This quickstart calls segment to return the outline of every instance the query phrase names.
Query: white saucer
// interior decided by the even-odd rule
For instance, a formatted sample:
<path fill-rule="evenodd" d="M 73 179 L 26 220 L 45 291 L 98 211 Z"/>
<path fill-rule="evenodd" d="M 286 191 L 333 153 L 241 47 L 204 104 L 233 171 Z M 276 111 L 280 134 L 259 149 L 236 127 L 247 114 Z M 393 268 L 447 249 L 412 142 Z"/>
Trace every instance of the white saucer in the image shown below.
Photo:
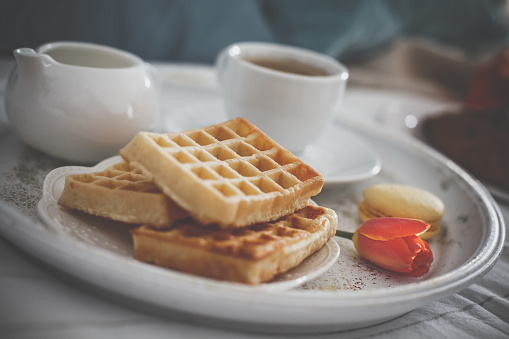
<path fill-rule="evenodd" d="M 308 146 L 302 154 L 298 155 L 302 160 L 310 165 L 324 176 L 325 180 L 325 184 L 335 184 L 353 182 L 366 179 L 379 173 L 382 163 L 381 159 L 375 150 L 366 142 L 354 133 L 341 126 L 339 122 L 335 121 L 328 128 L 320 138 L 311 145 Z"/>
<path fill-rule="evenodd" d="M 320 138 L 306 148 L 302 154 L 295 154 L 324 176 L 326 185 L 331 184 L 337 184 L 353 182 L 366 179 L 378 174 L 381 169 L 382 160 L 375 150 L 359 136 L 341 125 L 338 121 L 334 121 L 327 129 Z M 193 104 L 188 104 L 170 110 L 164 114 L 162 128 L 168 132 L 179 131 L 207 126 L 225 121 L 227 118 L 220 100 L 210 99 Z"/>

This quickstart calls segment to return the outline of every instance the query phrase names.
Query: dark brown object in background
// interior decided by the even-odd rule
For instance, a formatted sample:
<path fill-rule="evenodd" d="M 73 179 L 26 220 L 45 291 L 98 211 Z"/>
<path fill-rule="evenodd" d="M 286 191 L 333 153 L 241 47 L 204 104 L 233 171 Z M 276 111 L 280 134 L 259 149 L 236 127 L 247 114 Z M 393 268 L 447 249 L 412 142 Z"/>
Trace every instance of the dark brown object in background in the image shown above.
<path fill-rule="evenodd" d="M 424 136 L 431 145 L 469 171 L 476 177 L 503 189 L 509 190 L 509 114 L 507 109 L 491 110 L 474 110 L 466 108 L 459 112 L 444 112 L 443 114 L 430 117 L 423 121 L 422 127 Z"/>
<path fill-rule="evenodd" d="M 475 72 L 469 93 L 466 102 L 467 106 L 474 109 L 485 109 L 489 110 L 504 109 L 509 109 L 509 48 L 501 51 L 490 60 L 478 66 Z"/>

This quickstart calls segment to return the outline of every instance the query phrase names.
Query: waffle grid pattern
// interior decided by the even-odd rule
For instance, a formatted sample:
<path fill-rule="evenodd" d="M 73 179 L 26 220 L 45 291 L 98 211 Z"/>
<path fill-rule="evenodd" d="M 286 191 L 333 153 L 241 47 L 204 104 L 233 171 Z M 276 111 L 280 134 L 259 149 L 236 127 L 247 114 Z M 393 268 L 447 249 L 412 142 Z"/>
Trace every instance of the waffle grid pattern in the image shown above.
<path fill-rule="evenodd" d="M 225 230 L 217 227 L 206 228 L 191 220 L 177 222 L 171 229 L 162 231 L 154 230 L 145 225 L 131 230 L 133 238 L 136 259 L 163 267 L 222 280 L 256 284 L 273 279 L 276 275 L 298 265 L 307 257 L 321 248 L 334 234 L 337 227 L 337 216 L 334 211 L 323 207 L 307 205 L 303 209 L 274 221 L 261 223 L 242 228 Z"/>
<path fill-rule="evenodd" d="M 136 169 L 126 162 L 121 162 L 111 166 L 104 170 L 92 173 L 79 174 L 70 176 L 73 180 L 86 184 L 95 185 L 109 189 L 116 190 L 124 190 L 136 192 L 157 193 L 161 193 L 161 191 L 145 176 L 137 169 Z"/>
<path fill-rule="evenodd" d="M 238 196 L 249 196 L 275 192 L 282 192 L 318 175 L 315 171 L 310 168 L 293 155 L 262 135 L 259 131 L 253 130 L 248 124 L 230 124 L 222 126 L 206 128 L 202 130 L 160 135 L 151 135 L 153 141 L 172 159 L 176 166 L 187 167 L 204 186 L 214 187 L 223 197 Z"/>
<path fill-rule="evenodd" d="M 252 259 L 259 259 L 273 252 L 279 248 L 298 241 L 309 236 L 313 233 L 318 231 L 320 227 L 319 217 L 324 214 L 324 209 L 320 207 L 314 207 L 308 205 L 302 210 L 273 222 L 261 223 L 242 228 L 232 229 L 205 228 L 189 219 L 179 222 L 171 229 L 164 232 L 164 238 L 176 243 L 194 246 L 218 253 L 246 257 Z"/>
<path fill-rule="evenodd" d="M 188 217 L 187 213 L 164 195 L 158 187 L 137 169 L 125 162 L 120 162 L 98 172 L 74 174 L 66 177 L 63 191 L 58 202 L 63 207 L 82 211 L 90 214 L 128 223 L 149 224 L 153 227 L 158 229 L 170 227 L 174 221 Z"/>
<path fill-rule="evenodd" d="M 218 224 L 225 228 L 243 227 L 260 222 L 271 221 L 294 212 L 306 206 L 310 197 L 319 193 L 323 185 L 324 179 L 320 174 L 278 144 L 245 119 L 239 118 L 204 128 L 164 134 L 141 132 L 125 147 L 120 151 L 121 155 L 150 179 L 169 197 L 185 210 L 196 220 L 203 225 Z"/>

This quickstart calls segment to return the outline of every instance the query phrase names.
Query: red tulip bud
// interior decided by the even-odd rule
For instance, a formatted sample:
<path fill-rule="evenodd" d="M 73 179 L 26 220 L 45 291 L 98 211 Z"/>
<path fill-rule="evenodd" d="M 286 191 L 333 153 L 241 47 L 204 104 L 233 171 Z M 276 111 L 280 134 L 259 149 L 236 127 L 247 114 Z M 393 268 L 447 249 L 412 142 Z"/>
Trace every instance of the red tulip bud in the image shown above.
<path fill-rule="evenodd" d="M 377 218 L 368 220 L 359 226 L 352 238 L 357 251 L 362 257 L 376 265 L 386 269 L 410 276 L 420 276 L 428 272 L 430 266 L 433 260 L 433 254 L 427 242 L 417 237 L 426 231 L 431 225 L 423 221 L 414 219 L 386 217 L 388 218 Z"/>

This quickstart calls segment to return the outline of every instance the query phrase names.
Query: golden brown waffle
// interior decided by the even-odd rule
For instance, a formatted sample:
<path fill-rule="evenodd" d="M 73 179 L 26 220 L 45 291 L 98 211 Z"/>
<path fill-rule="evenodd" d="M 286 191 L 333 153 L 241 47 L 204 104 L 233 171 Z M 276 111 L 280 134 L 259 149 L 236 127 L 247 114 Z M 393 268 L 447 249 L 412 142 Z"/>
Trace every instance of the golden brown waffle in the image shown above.
<path fill-rule="evenodd" d="M 128 223 L 146 223 L 158 228 L 169 227 L 175 220 L 189 216 L 186 212 L 169 199 L 149 180 L 141 172 L 125 162 L 120 162 L 102 171 L 91 173 L 70 175 L 66 177 L 64 189 L 58 201 L 64 207 L 111 219 Z"/>
<path fill-rule="evenodd" d="M 306 205 L 310 197 L 319 193 L 323 185 L 324 179 L 320 174 L 278 144 L 245 119 L 239 118 L 205 128 L 165 134 L 141 132 L 119 153 L 135 167 L 138 168 L 179 205 L 201 224 L 211 224 L 216 223 L 225 228 L 241 227 L 259 222 L 269 221 L 290 214 Z"/>
<path fill-rule="evenodd" d="M 273 222 L 261 223 L 242 228 L 232 229 L 221 229 L 217 227 L 204 227 L 190 219 L 176 222 L 172 228 L 167 230 L 156 230 L 144 225 L 131 231 L 134 243 L 135 258 L 141 261 L 189 273 L 221 280 L 255 284 L 271 280 L 278 274 L 286 271 L 300 264 L 303 260 L 323 246 L 335 234 L 338 220 L 336 213 L 331 209 L 309 205 L 298 211 Z"/>

